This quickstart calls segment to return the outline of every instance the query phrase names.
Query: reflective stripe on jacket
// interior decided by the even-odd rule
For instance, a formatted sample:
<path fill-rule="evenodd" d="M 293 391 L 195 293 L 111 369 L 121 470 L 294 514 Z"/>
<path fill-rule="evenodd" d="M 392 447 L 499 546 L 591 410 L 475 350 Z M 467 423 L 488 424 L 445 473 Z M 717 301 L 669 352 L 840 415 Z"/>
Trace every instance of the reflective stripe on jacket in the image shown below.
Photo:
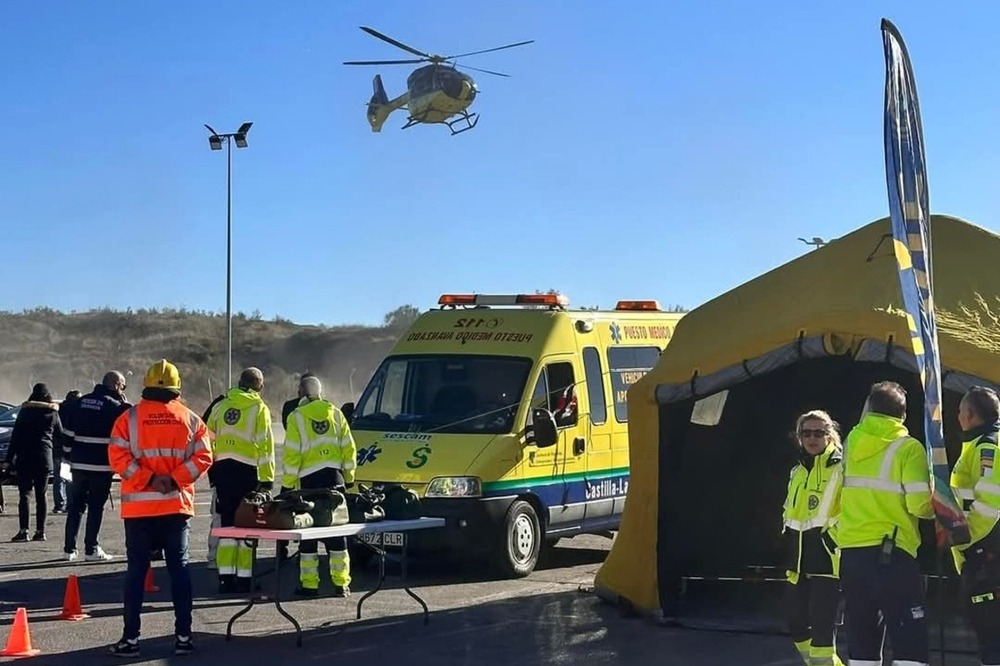
<path fill-rule="evenodd" d="M 212 408 L 207 425 L 212 434 L 212 450 L 215 462 L 231 460 L 256 468 L 259 482 L 273 482 L 275 477 L 274 443 L 269 408 L 257 392 L 233 388 Z"/>
<path fill-rule="evenodd" d="M 112 430 L 109 451 L 109 459 L 112 469 L 121 476 L 121 514 L 123 518 L 148 517 L 177 514 L 194 515 L 194 483 L 206 473 L 212 462 L 207 430 L 200 418 L 177 399 L 166 402 L 144 399 L 117 418 Z M 150 485 L 154 476 L 166 476 L 172 478 L 174 486 L 168 493 L 161 493 Z"/>
<path fill-rule="evenodd" d="M 353 483 L 357 451 L 347 420 L 339 409 L 326 400 L 319 399 L 307 403 L 295 409 L 289 417 L 283 456 L 283 471 L 282 486 L 296 488 L 300 479 L 323 469 L 340 469 L 347 483 Z"/>
<path fill-rule="evenodd" d="M 1000 451 L 998 444 L 998 432 L 992 431 L 977 436 L 962 444 L 962 452 L 951 474 L 951 484 L 956 497 L 965 509 L 971 538 L 970 543 L 959 546 L 954 549 L 957 564 L 961 567 L 961 559 L 958 554 L 988 536 L 994 529 L 1000 517 L 1000 473 L 993 471 Z"/>
<path fill-rule="evenodd" d="M 783 512 L 783 531 L 786 541 L 786 566 L 791 580 L 800 574 L 839 576 L 839 555 L 836 550 L 835 537 L 842 481 L 841 452 L 834 444 L 830 444 L 825 451 L 815 457 L 810 468 L 797 464 L 791 472 Z"/>
<path fill-rule="evenodd" d="M 910 436 L 901 419 L 869 412 L 849 434 L 845 443 L 843 488 L 841 495 L 841 510 L 837 528 L 837 540 L 840 548 L 879 546 L 884 537 L 896 534 L 896 546 L 915 558 L 921 539 L 917 519 L 931 519 L 934 515 L 930 497 L 929 474 L 925 449 L 921 443 Z"/>

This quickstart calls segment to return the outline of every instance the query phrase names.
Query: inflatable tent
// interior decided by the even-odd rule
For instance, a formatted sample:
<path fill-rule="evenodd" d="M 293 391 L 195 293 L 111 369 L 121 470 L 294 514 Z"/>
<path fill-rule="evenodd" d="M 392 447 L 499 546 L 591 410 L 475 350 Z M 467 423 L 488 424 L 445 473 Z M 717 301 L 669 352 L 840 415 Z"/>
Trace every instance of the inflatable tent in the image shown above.
<path fill-rule="evenodd" d="M 902 383 L 908 393 L 907 426 L 915 437 L 923 436 L 923 400 L 902 305 L 889 219 L 884 217 L 705 303 L 683 317 L 657 366 L 628 390 L 631 475 L 627 504 L 614 546 L 597 574 L 595 588 L 600 597 L 644 613 L 672 615 L 684 580 L 694 577 L 739 578 L 780 563 L 781 508 L 789 471 L 795 460 L 794 418 L 804 410 L 827 409 L 845 432 L 857 422 L 870 384 L 887 378 Z M 956 404 L 966 388 L 975 384 L 1000 385 L 1000 236 L 951 216 L 932 216 L 932 265 L 944 391 L 944 423 L 950 461 L 956 460 L 960 446 Z"/>

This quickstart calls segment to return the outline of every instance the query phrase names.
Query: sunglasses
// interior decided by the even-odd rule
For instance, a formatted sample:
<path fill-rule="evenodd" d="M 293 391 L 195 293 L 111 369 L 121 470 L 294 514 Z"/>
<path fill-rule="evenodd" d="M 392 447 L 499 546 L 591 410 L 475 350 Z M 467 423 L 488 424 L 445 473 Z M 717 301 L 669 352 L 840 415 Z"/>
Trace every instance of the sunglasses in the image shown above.
<path fill-rule="evenodd" d="M 816 438 L 826 437 L 829 432 L 825 429 L 802 429 L 797 432 L 801 438 L 817 437 Z"/>

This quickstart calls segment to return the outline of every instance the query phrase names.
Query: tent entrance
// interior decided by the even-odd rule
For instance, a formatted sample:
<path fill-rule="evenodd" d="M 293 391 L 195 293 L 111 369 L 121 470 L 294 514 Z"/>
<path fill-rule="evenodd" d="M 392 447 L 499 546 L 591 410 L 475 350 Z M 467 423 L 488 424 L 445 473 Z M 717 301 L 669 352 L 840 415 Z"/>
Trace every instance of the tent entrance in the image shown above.
<path fill-rule="evenodd" d="M 798 455 L 793 433 L 796 416 L 809 409 L 825 409 L 840 425 L 844 436 L 859 419 L 868 388 L 877 381 L 892 380 L 901 383 L 908 393 L 908 414 L 906 424 L 913 436 L 923 439 L 923 400 L 919 378 L 913 371 L 885 361 L 862 362 L 852 355 L 807 357 L 730 386 L 718 425 L 698 425 L 691 422 L 696 398 L 690 397 L 659 405 L 660 469 L 658 531 L 658 581 L 665 614 L 674 615 L 678 610 L 675 604 L 690 608 L 698 606 L 699 595 L 720 595 L 727 599 L 767 597 L 766 607 L 780 613 L 781 606 L 773 596 L 783 593 L 782 544 L 782 509 L 789 473 Z M 944 391 L 944 422 L 950 460 L 956 460 L 961 446 L 956 414 L 961 392 Z M 926 573 L 936 572 L 932 525 L 928 522 L 921 559 Z"/>

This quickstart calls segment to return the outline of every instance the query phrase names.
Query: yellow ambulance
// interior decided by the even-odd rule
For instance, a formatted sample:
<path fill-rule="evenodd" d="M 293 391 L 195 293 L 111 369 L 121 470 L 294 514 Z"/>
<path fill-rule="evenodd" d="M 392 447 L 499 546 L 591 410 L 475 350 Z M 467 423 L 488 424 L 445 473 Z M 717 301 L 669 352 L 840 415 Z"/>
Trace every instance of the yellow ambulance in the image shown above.
<path fill-rule="evenodd" d="M 480 559 L 488 557 L 499 573 L 508 577 L 526 576 L 534 569 L 542 548 L 566 537 L 584 533 L 604 533 L 618 529 L 629 481 L 626 393 L 629 386 L 654 367 L 682 314 L 662 311 L 656 301 L 620 301 L 613 311 L 571 309 L 562 294 L 447 294 L 440 297 L 439 308 L 423 313 L 404 333 L 370 380 L 356 404 L 345 405 L 358 449 L 356 484 L 400 483 L 420 494 L 424 515 L 446 518 L 447 527 L 410 535 L 408 546 L 417 550 L 451 548 Z"/>

